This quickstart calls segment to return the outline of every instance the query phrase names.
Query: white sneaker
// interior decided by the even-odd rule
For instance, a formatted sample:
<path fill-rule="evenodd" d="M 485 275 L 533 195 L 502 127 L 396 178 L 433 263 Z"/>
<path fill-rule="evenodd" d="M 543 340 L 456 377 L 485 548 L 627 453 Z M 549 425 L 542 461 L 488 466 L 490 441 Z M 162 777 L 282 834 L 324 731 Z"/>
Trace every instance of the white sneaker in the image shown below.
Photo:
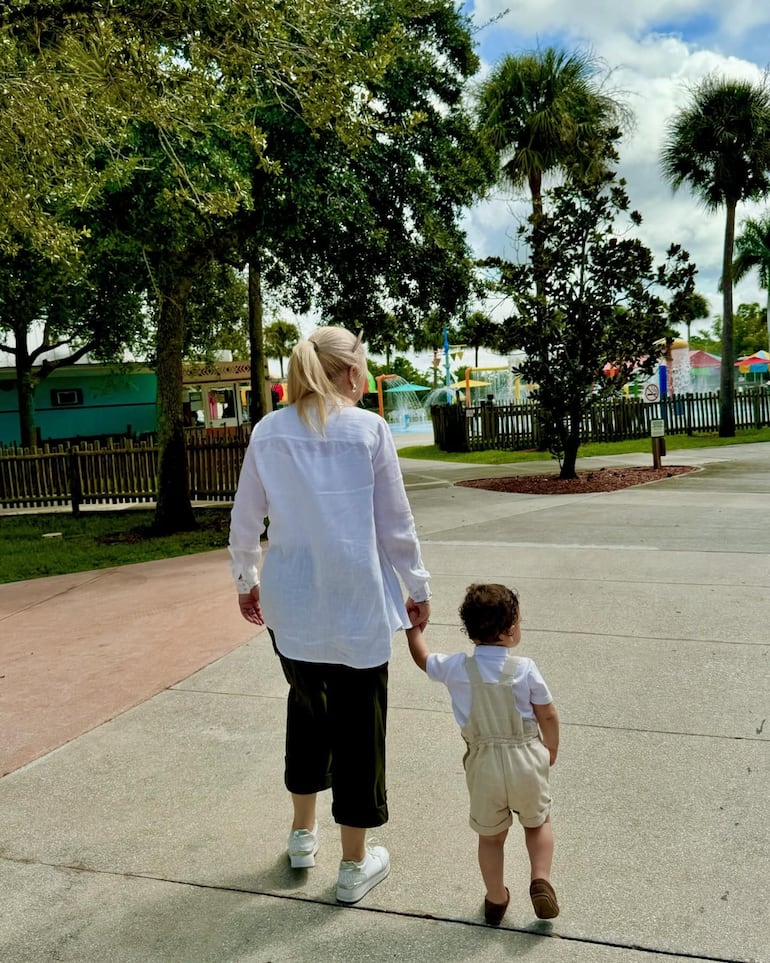
<path fill-rule="evenodd" d="M 287 846 L 291 868 L 306 868 L 315 866 L 315 855 L 318 850 L 318 827 L 316 823 L 311 831 L 305 829 L 295 830 L 290 833 Z"/>
<path fill-rule="evenodd" d="M 364 897 L 371 889 L 388 876 L 390 869 L 390 858 L 386 847 L 367 845 L 366 855 L 361 862 L 349 861 L 342 861 L 340 865 L 336 893 L 337 900 L 342 903 L 354 904 Z"/>

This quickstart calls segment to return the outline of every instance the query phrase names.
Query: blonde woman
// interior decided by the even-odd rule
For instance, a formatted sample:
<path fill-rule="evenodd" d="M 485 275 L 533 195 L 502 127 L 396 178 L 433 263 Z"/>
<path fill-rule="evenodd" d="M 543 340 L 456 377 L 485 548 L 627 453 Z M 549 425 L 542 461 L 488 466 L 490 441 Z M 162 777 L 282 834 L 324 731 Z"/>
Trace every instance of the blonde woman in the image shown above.
<path fill-rule="evenodd" d="M 289 686 L 287 713 L 285 783 L 293 802 L 293 822 L 287 846 L 291 867 L 313 867 L 318 847 L 316 812 L 317 792 L 332 788 L 332 815 L 340 827 L 342 854 L 335 893 L 339 902 L 354 904 L 390 873 L 388 850 L 366 843 L 366 830 L 387 822 L 385 750 L 388 670 L 392 636 L 397 630 L 427 623 L 430 612 L 429 574 L 424 566 L 392 436 L 384 419 L 357 406 L 367 386 L 367 368 L 361 338 L 340 327 L 321 327 L 295 347 L 289 362 L 286 407 L 269 414 L 255 426 L 244 461 L 232 512 L 229 549 L 242 617 L 256 625 L 267 624 Z M 269 549 L 259 572 L 263 518 L 269 517 Z M 409 593 L 405 603 L 399 577 Z"/>

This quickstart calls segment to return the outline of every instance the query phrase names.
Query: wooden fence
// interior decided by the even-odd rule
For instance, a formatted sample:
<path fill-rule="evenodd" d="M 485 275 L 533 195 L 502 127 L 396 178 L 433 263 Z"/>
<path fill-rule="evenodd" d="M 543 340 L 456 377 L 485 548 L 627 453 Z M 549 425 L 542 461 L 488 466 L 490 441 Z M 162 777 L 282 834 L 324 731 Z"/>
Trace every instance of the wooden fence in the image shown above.
<path fill-rule="evenodd" d="M 663 420 L 666 435 L 717 431 L 719 426 L 719 397 L 718 393 L 676 395 L 653 404 L 632 398 L 596 400 L 583 419 L 581 425 L 581 442 L 614 441 L 650 437 L 650 420 Z M 435 443 L 444 451 L 521 450 L 540 447 L 540 429 L 537 403 L 507 404 L 486 403 L 468 408 L 455 404 L 432 406 L 431 411 Z M 737 428 L 759 428 L 770 425 L 770 389 L 759 388 L 736 394 L 734 410 Z"/>
<path fill-rule="evenodd" d="M 80 505 L 155 501 L 157 490 L 157 444 L 124 440 L 114 443 L 86 443 L 30 449 L 0 448 L 0 508 L 52 507 L 70 504 L 76 512 Z M 581 429 L 582 441 L 611 441 L 649 437 L 651 419 L 663 419 L 666 436 L 719 429 L 719 394 L 679 395 L 650 405 L 636 399 L 597 400 L 583 419 Z M 538 405 L 491 404 L 468 408 L 455 404 L 432 406 L 431 411 L 436 444 L 444 451 L 515 450 L 538 448 L 539 442 Z M 194 428 L 185 433 L 190 498 L 194 500 L 227 501 L 233 499 L 249 434 L 248 428 L 212 436 Z M 763 388 L 735 395 L 735 415 L 737 428 L 760 428 L 770 424 L 770 390 Z"/>
<path fill-rule="evenodd" d="M 137 442 L 123 439 L 116 443 L 83 443 L 30 449 L 12 448 L 0 449 L 0 506 L 7 508 L 50 507 L 71 504 L 75 512 L 81 505 L 155 501 L 157 491 L 157 445 L 153 442 Z M 210 437 L 198 431 L 185 433 L 190 497 L 194 500 L 229 501 L 235 494 L 241 465 L 248 442 L 248 430 Z"/>

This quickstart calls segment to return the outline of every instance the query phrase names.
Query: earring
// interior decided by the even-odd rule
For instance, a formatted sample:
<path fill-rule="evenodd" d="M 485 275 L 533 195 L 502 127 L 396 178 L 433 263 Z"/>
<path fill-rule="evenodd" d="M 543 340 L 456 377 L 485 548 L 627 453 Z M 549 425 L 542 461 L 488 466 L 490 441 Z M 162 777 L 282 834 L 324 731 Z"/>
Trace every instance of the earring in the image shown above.
<path fill-rule="evenodd" d="M 352 391 L 356 391 L 357 389 L 357 384 L 353 383 L 351 383 L 351 389 Z"/>

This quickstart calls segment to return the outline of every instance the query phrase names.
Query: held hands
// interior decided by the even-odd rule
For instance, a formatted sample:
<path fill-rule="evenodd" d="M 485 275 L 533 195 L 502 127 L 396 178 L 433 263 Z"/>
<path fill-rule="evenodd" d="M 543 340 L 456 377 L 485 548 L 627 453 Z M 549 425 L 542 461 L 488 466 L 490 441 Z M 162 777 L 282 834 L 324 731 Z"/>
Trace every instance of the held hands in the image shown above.
<path fill-rule="evenodd" d="M 412 628 L 406 630 L 406 634 L 410 653 L 414 661 L 419 668 L 425 671 L 429 651 L 423 636 L 423 632 L 427 625 L 430 615 L 430 603 L 427 601 L 420 603 L 415 602 L 410 596 L 406 603 L 406 610 L 412 624 Z"/>
<path fill-rule="evenodd" d="M 241 614 L 246 621 L 256 625 L 264 625 L 264 619 L 262 613 L 260 602 L 260 591 L 259 586 L 254 586 L 248 594 L 238 594 L 238 601 Z"/>
<path fill-rule="evenodd" d="M 417 627 L 424 631 L 429 620 L 430 616 L 430 601 L 419 603 L 415 602 L 410 596 L 406 602 L 406 610 L 411 622 L 412 626 Z"/>

